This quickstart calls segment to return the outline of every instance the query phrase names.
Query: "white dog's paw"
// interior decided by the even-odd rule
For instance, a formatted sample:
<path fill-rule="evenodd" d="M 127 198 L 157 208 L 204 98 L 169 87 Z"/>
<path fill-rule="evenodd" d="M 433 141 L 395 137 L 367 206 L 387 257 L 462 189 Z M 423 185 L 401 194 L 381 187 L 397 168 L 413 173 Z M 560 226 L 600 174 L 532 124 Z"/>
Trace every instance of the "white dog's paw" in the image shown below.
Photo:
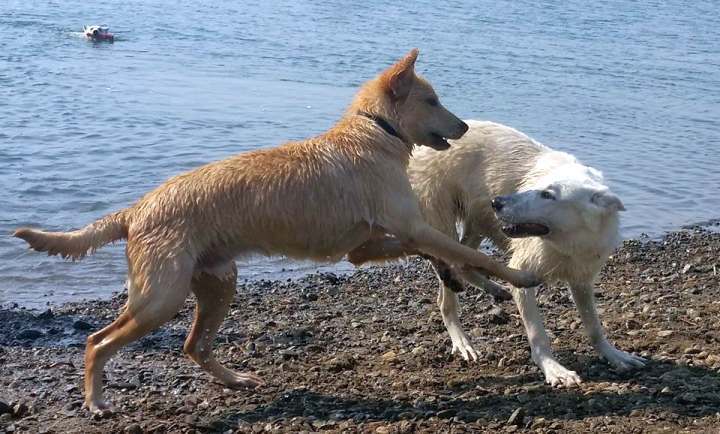
<path fill-rule="evenodd" d="M 618 349 L 609 343 L 601 349 L 601 354 L 612 366 L 621 371 L 645 367 L 647 360 L 641 357 Z"/>
<path fill-rule="evenodd" d="M 568 387 L 581 385 L 582 381 L 579 375 L 574 371 L 569 370 L 561 365 L 559 362 L 551 358 L 545 358 L 542 363 L 538 363 L 545 376 L 545 381 L 552 386 Z"/>
<path fill-rule="evenodd" d="M 451 354 L 459 353 L 464 360 L 469 361 L 472 359 L 472 361 L 478 361 L 478 355 L 473 347 L 471 342 L 468 336 L 463 332 L 463 331 L 459 330 L 454 332 L 450 332 L 450 335 L 452 343 L 452 347 Z"/>

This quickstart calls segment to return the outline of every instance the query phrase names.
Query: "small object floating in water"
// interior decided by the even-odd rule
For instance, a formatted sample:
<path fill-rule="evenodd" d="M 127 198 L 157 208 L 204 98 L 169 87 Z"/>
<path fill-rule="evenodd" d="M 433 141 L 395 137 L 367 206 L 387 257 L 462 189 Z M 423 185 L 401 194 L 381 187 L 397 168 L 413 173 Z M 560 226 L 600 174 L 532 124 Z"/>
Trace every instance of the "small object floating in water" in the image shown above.
<path fill-rule="evenodd" d="M 109 28 L 106 26 L 90 25 L 92 26 L 84 26 L 83 31 L 86 38 L 93 41 L 101 41 L 114 42 L 114 35 L 109 32 Z"/>

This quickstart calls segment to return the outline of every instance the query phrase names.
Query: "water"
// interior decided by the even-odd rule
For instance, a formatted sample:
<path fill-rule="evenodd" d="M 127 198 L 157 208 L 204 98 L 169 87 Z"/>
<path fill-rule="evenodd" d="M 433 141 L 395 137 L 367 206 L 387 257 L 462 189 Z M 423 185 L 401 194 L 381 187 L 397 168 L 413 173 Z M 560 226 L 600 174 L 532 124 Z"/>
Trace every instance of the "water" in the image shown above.
<path fill-rule="evenodd" d="M 623 236 L 657 235 L 685 224 L 718 216 L 720 208 L 720 19 L 716 2 L 710 0 L 646 2 L 607 1 L 413 2 L 412 11 L 376 0 L 361 2 L 249 2 L 139 1 L 107 2 L 6 0 L 0 11 L 0 233 L 7 234 L 20 224 L 55 229 L 77 228 L 126 205 L 173 174 L 235 153 L 314 135 L 329 127 L 340 115 L 357 86 L 413 47 L 422 48 L 417 69 L 431 79 L 446 105 L 462 117 L 496 120 L 513 126 L 554 147 L 574 153 L 585 162 L 602 169 L 627 206 L 623 222 Z M 125 269 L 121 245 L 110 247 L 78 264 L 27 252 L 21 241 L 4 235 L 0 237 L 0 303 L 16 302 L 33 307 L 84 297 L 104 297 L 122 287 Z M 315 265 L 275 260 L 255 260 L 241 267 L 242 278 L 282 278 L 315 269 Z M 108 24 L 117 37 L 115 44 L 91 44 L 77 34 L 83 24 Z"/>

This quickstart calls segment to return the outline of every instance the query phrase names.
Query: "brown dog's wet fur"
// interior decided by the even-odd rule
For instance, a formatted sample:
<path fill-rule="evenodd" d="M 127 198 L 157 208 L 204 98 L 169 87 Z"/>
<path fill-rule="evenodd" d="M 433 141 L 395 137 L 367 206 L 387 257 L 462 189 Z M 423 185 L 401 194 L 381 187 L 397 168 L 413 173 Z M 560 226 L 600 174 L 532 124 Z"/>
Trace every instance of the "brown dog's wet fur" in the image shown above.
<path fill-rule="evenodd" d="M 128 301 L 124 311 L 113 323 L 88 338 L 85 362 L 85 404 L 94 412 L 109 408 L 102 398 L 102 373 L 105 362 L 121 347 L 149 333 L 173 317 L 192 290 L 198 301 L 194 324 L 183 349 L 202 368 L 229 387 L 254 387 L 264 383 L 254 374 L 232 372 L 213 358 L 212 343 L 232 300 L 237 274 L 234 257 L 256 253 L 335 262 L 367 241 L 391 235 L 402 242 L 408 252 L 416 250 L 461 266 L 473 266 L 522 287 L 535 284 L 534 275 L 504 267 L 482 254 L 456 242 L 424 223 L 406 173 L 413 143 L 443 150 L 449 146 L 445 138 L 456 139 L 464 134 L 468 126 L 443 107 L 429 83 L 413 72 L 418 50 L 413 50 L 404 58 L 361 88 L 345 115 L 329 132 L 308 140 L 241 154 L 172 178 L 142 198 L 135 205 L 108 216 L 80 230 L 66 233 L 53 233 L 23 228 L 14 234 L 28 242 L 33 249 L 76 259 L 114 240 L 127 238 Z"/>

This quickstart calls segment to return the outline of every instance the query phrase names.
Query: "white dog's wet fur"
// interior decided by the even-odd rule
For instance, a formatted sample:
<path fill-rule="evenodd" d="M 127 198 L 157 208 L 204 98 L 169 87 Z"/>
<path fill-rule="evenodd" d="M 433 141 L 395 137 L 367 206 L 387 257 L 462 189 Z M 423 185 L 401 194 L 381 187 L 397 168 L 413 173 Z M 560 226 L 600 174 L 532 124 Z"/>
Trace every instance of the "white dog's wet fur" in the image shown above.
<path fill-rule="evenodd" d="M 426 148 L 417 148 L 409 167 L 409 174 L 426 220 L 433 226 L 476 249 L 486 237 L 498 247 L 512 254 L 509 266 L 537 273 L 547 284 L 563 282 L 568 284 L 588 336 L 598 353 L 619 370 L 644 366 L 645 359 L 617 349 L 606 337 L 595 307 L 593 285 L 601 268 L 620 242 L 618 212 L 625 210 L 622 202 L 605 184 L 600 171 L 582 164 L 572 155 L 552 150 L 512 128 L 492 122 L 466 121 L 471 128 L 461 139 L 453 141 L 450 149 L 442 152 Z M 511 291 L 519 310 L 530 342 L 532 358 L 552 385 L 573 385 L 582 382 L 577 373 L 564 367 L 554 358 L 538 307 L 534 289 L 520 289 L 512 287 Z M 454 352 L 459 352 L 464 359 L 477 359 L 477 354 L 459 321 L 457 294 L 441 279 L 438 301 L 444 322 L 451 337 Z M 466 281 L 497 293 L 497 285 L 477 272 L 460 272 Z M 458 234 L 458 221 L 462 230 Z"/>

